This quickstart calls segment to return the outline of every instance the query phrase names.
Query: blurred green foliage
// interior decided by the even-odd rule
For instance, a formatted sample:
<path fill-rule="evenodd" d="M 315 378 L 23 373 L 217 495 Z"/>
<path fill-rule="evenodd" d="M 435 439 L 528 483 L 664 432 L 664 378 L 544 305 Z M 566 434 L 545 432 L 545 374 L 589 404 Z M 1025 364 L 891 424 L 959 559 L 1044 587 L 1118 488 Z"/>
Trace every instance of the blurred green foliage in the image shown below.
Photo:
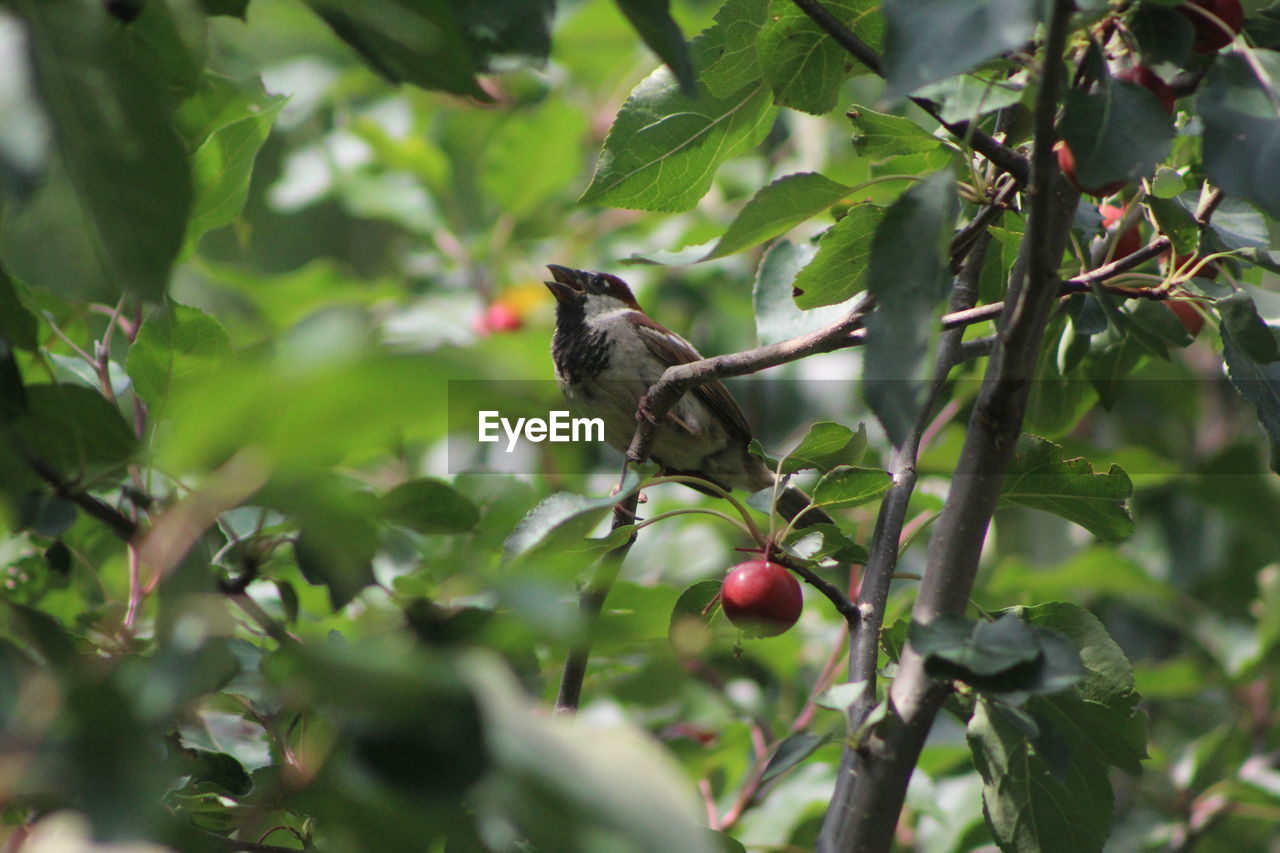
<path fill-rule="evenodd" d="M 840 518 L 785 540 L 794 559 L 837 587 L 856 586 L 896 438 L 921 404 L 912 379 L 936 343 L 952 232 L 998 190 L 1000 175 L 900 95 L 926 95 L 947 121 L 970 120 L 1022 147 L 1037 81 L 1027 55 L 1043 3 L 940 0 L 932 20 L 902 2 L 825 4 L 884 56 L 887 82 L 867 73 L 789 0 L 327 1 L 251 0 L 0 0 L 0 801 L 7 851 L 237 849 L 585 853 L 812 849 L 845 739 L 844 619 L 812 590 L 799 626 L 774 640 L 744 642 L 713 610 L 717 580 L 751 541 L 723 520 L 690 514 L 642 528 L 597 624 L 578 611 L 577 583 L 635 528 L 606 531 L 610 508 L 649 476 L 642 470 L 615 496 L 619 458 L 544 443 L 509 474 L 497 449 L 456 458 L 450 444 L 449 380 L 549 380 L 553 302 L 540 284 L 546 262 L 625 272 L 650 313 L 712 354 L 809 332 L 870 291 L 882 342 L 775 370 L 795 383 L 746 378 L 733 386 L 769 451 Z M 883 640 L 886 676 L 905 642 L 932 647 L 959 688 L 917 766 L 898 838 L 902 850 L 1055 849 L 1273 850 L 1279 809 L 1280 490 L 1269 466 L 1280 464 L 1275 162 L 1276 12 L 1250 3 L 1246 45 L 1209 67 L 1159 2 L 1132 7 L 1110 60 L 1207 78 L 1171 121 L 1137 85 L 1116 81 L 1086 39 L 1106 28 L 1103 4 L 1080 4 L 1070 54 L 1099 79 L 1065 99 L 1063 127 L 1086 183 L 1150 177 L 1122 191 L 1142 240 L 1167 232 L 1179 253 L 1228 253 L 1172 287 L 1210 321 L 1197 339 L 1163 305 L 1096 290 L 1065 298 L 1047 333 L 1027 421 L 973 594 L 976 615 L 922 640 L 906 623 L 927 535 L 955 466 L 986 353 L 958 367 L 925 449 Z M 1026 223 L 1015 209 L 994 226 L 979 289 L 984 303 L 1002 299 Z M 577 722 L 549 715 L 565 654 L 589 640 L 593 651 Z M 1096 267 L 1109 238 L 1091 202 L 1081 203 L 1062 276 Z M 642 515 L 730 506 L 672 485 L 648 487 Z M 1206 179 L 1229 194 L 1205 229 L 1192 219 Z M 1149 286 L 1173 274 L 1153 258 L 1121 284 Z"/>

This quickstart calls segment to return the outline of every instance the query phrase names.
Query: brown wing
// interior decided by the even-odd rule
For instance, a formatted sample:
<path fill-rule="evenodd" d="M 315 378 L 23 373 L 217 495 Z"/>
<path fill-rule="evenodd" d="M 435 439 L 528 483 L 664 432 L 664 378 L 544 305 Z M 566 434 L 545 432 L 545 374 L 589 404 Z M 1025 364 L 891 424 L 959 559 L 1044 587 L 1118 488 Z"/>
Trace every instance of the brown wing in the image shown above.
<path fill-rule="evenodd" d="M 650 351 L 665 365 L 670 366 L 698 361 L 703 358 L 689 342 L 660 325 L 644 314 L 635 314 L 633 318 L 638 332 Z M 733 431 L 738 433 L 744 444 L 750 440 L 752 432 L 741 409 L 726 386 L 720 380 L 694 385 L 692 392 Z"/>

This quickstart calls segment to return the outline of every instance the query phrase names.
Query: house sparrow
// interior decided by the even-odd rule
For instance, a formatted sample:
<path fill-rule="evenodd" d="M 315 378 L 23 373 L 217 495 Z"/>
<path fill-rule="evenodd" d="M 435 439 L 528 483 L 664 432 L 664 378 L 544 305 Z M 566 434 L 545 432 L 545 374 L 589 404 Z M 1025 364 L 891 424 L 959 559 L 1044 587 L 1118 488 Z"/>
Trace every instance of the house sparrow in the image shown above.
<path fill-rule="evenodd" d="M 611 274 L 578 270 L 550 263 L 553 280 L 545 283 L 557 300 L 557 320 L 551 349 L 558 383 L 569 405 L 582 414 L 603 419 L 606 442 L 625 453 L 634 435 L 639 401 L 669 366 L 702 359 L 692 344 L 644 314 L 625 281 Z M 727 489 L 737 488 L 753 492 L 774 486 L 775 476 L 762 459 L 748 451 L 752 433 L 738 404 L 722 381 L 697 384 L 676 403 L 657 426 L 648 453 L 665 474 L 695 475 Z M 800 527 L 833 521 L 821 508 L 808 509 L 810 497 L 790 485 L 778 493 L 777 511 Z"/>

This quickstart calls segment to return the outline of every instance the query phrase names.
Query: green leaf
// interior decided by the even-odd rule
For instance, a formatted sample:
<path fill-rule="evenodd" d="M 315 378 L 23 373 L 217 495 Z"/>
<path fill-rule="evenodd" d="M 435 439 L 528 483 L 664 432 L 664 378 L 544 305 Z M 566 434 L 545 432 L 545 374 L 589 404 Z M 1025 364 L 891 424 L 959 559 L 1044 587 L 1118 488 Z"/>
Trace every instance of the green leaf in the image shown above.
<path fill-rule="evenodd" d="M 1087 750 L 1061 750 L 1068 772 L 1061 774 L 1053 773 L 1042 749 L 1033 749 L 1025 733 L 1015 725 L 1000 705 L 984 697 L 978 701 L 966 733 L 975 763 L 984 782 L 984 805 L 988 823 L 1001 849 L 1021 853 L 1082 853 L 1101 851 L 1110 832 L 1113 796 L 1104 765 Z"/>
<path fill-rule="evenodd" d="M 1100 187 L 1114 182 L 1132 180 L 1151 175 L 1157 165 L 1168 156 L 1174 135 L 1171 119 L 1152 92 L 1136 83 L 1108 78 L 1099 92 L 1086 93 L 1073 89 L 1068 92 L 1062 124 L 1064 138 L 1074 156 L 1076 179 L 1082 187 Z"/>
<path fill-rule="evenodd" d="M 299 568 L 309 583 L 328 587 L 332 607 L 336 611 L 348 604 L 363 588 L 377 582 L 371 565 L 377 549 L 377 531 L 371 520 L 357 513 L 335 514 L 321 521 L 306 522 L 294 543 L 294 553 Z"/>
<path fill-rule="evenodd" d="M 1272 217 L 1280 217 L 1280 120 L 1272 101 L 1242 54 L 1233 53 L 1222 57 L 1211 67 L 1197 100 L 1197 106 L 1204 123 L 1202 148 L 1205 168 L 1211 178 L 1227 194 L 1249 200 Z M 1273 76 L 1280 68 L 1273 60 L 1267 63 Z M 1258 54 L 1261 63 L 1263 54 Z"/>
<path fill-rule="evenodd" d="M 857 506 L 874 500 L 888 491 L 893 481 L 888 472 L 881 469 L 855 467 L 846 465 L 841 465 L 827 472 L 814 487 L 812 499 L 815 504 L 827 508 L 839 508 Z"/>
<path fill-rule="evenodd" d="M 820 747 L 831 740 L 828 736 L 801 732 L 789 736 L 783 740 L 769 760 L 761 777 L 761 784 L 766 783 L 798 765 L 811 755 Z"/>
<path fill-rule="evenodd" d="M 1085 677 L 1075 690 L 1085 699 L 1106 705 L 1125 712 L 1132 711 L 1141 697 L 1135 692 L 1133 670 L 1126 656 L 1098 618 L 1085 608 L 1071 602 L 1051 602 L 1040 605 L 1016 609 L 1033 625 L 1053 630 L 1069 639 L 1078 650 L 1085 669 Z"/>
<path fill-rule="evenodd" d="M 636 87 L 617 114 L 590 182 L 579 202 L 645 210 L 679 211 L 691 208 L 709 189 L 715 172 L 724 161 L 759 144 L 771 126 L 775 112 L 763 83 L 752 83 L 726 95 L 716 96 L 702 89 L 696 99 L 684 95 L 668 69 L 658 69 Z M 703 34 L 691 43 L 695 66 L 702 67 L 717 46 Z"/>
<path fill-rule="evenodd" d="M 480 70 L 496 72 L 507 71 L 522 67 L 543 67 L 551 48 L 550 31 L 555 12 L 555 0 L 454 0 L 453 6 Z"/>
<path fill-rule="evenodd" d="M 1195 38 L 1195 28 L 1188 16 L 1171 9 L 1145 3 L 1137 8 L 1130 25 L 1133 34 L 1139 44 L 1144 61 L 1153 65 L 1163 61 L 1182 66 L 1189 55 Z"/>
<path fill-rule="evenodd" d="M 1199 242 L 1200 230 L 1191 212 L 1175 200 L 1150 197 L 1145 201 L 1155 217 L 1161 232 L 1169 237 L 1173 244 L 1176 255 L 1181 255 L 1195 252 Z"/>
<path fill-rule="evenodd" d="M 564 151 L 577 150 L 588 127 L 584 112 L 561 99 L 549 99 L 533 109 L 523 110 L 510 115 L 494 132 L 487 145 L 483 171 L 480 176 L 481 186 L 508 216 L 526 216 L 549 198 L 556 196 L 577 179 L 581 168 L 577 158 L 562 156 Z"/>
<path fill-rule="evenodd" d="M 26 386 L 27 413 L 12 424 L 12 435 L 21 449 L 50 465 L 63 477 L 73 479 L 86 474 L 107 473 L 118 469 L 129 461 L 136 449 L 137 441 L 118 409 L 93 389 L 78 385 L 39 384 Z"/>
<path fill-rule="evenodd" d="M 908 637 L 916 652 L 926 659 L 926 667 L 932 662 L 944 662 L 968 675 L 988 677 L 1004 673 L 1021 665 L 1035 662 L 1042 653 L 1035 634 L 1025 622 L 1015 615 L 1005 614 L 995 621 L 975 620 L 952 614 L 946 614 L 926 624 L 911 622 Z"/>
<path fill-rule="evenodd" d="M 1061 446 L 1033 435 L 1024 434 L 1020 438 L 1005 479 L 1000 502 L 1035 508 L 1058 515 L 1082 526 L 1101 539 L 1115 541 L 1127 538 L 1134 531 L 1134 523 L 1124 503 L 1134 490 L 1130 479 L 1120 467 L 1113 464 L 1106 473 L 1095 473 L 1090 463 L 1082 458 L 1064 460 Z"/>
<path fill-rule="evenodd" d="M 944 121 L 953 122 L 971 120 L 991 112 L 1019 103 L 1024 95 L 1023 84 L 1005 79 L 998 72 L 986 79 L 975 74 L 968 74 L 951 77 L 920 89 L 917 94 L 939 104 L 941 108 L 940 115 Z"/>
<path fill-rule="evenodd" d="M 943 145 L 940 140 L 924 130 L 910 118 L 878 112 L 855 104 L 847 113 L 854 127 L 852 140 L 853 146 L 858 155 L 879 161 L 896 156 L 932 152 Z"/>
<path fill-rule="evenodd" d="M 860 424 L 856 431 L 837 423 L 826 421 L 819 421 L 810 426 L 809 430 L 793 450 L 788 453 L 783 462 L 781 472 L 787 474 L 809 468 L 815 468 L 827 473 L 838 466 L 851 466 L 860 463 L 865 453 L 867 444 L 865 425 Z"/>
<path fill-rule="evenodd" d="M 856 206 L 821 236 L 816 257 L 796 275 L 794 283 L 794 298 L 798 308 L 807 309 L 842 303 L 866 289 L 866 279 L 873 238 L 879 225 L 885 217 L 886 208 L 867 203 Z"/>
<path fill-rule="evenodd" d="M 715 246 L 700 260 L 710 260 L 732 254 L 773 238 L 828 208 L 846 196 L 853 189 L 816 173 L 796 173 L 779 178 L 757 192 L 743 207 Z"/>
<path fill-rule="evenodd" d="M 1153 198 L 1162 200 L 1174 198 L 1187 190 L 1187 179 L 1176 170 L 1167 166 L 1159 166 L 1151 181 L 1151 194 Z"/>
<path fill-rule="evenodd" d="M 757 40 L 758 56 L 765 78 L 773 89 L 775 103 L 818 115 L 831 111 L 836 105 L 840 85 L 845 78 L 864 69 L 819 26 L 790 0 L 771 0 L 766 20 Z M 878 3 L 867 0 L 825 0 L 824 7 L 874 50 L 878 49 L 882 38 L 883 23 L 878 12 Z"/>
<path fill-rule="evenodd" d="M 1068 638 L 1078 650 L 1085 669 L 1085 678 L 1072 692 L 1036 699 L 1041 708 L 1049 705 L 1058 716 L 1057 728 L 1070 733 L 1073 741 L 1093 749 L 1098 760 L 1110 763 L 1134 775 L 1140 772 L 1140 762 L 1147 757 L 1147 736 L 1145 716 L 1137 706 L 1141 698 L 1136 690 L 1133 669 L 1123 652 L 1094 615 L 1078 605 L 1066 602 L 1052 602 L 1028 608 L 1017 608 L 1032 624 L 1053 630 Z"/>
<path fill-rule="evenodd" d="M 1027 707 L 1038 717 L 1051 719 L 1056 729 L 1069 733 L 1069 739 L 1075 743 L 1088 745 L 1097 760 L 1110 764 L 1134 776 L 1141 775 L 1141 761 L 1148 757 L 1146 717 L 1141 711 L 1128 714 L 1101 703 L 1084 699 L 1075 691 L 1065 691 L 1056 695 L 1033 698 Z"/>
<path fill-rule="evenodd" d="M 999 54 L 1022 46 L 1033 37 L 1042 3 L 1035 0 L 885 0 L 886 32 L 883 58 L 887 99 L 899 99 L 925 85 L 971 69 Z"/>
<path fill-rule="evenodd" d="M 727 0 L 715 14 L 716 29 L 723 44 L 720 55 L 709 61 L 701 71 L 700 78 L 712 95 L 724 96 L 760 79 L 762 74 L 757 57 L 757 37 L 767 18 L 768 0 Z"/>
<path fill-rule="evenodd" d="M 670 13 L 668 0 L 614 0 L 644 41 L 666 64 L 686 94 L 694 95 L 697 84 L 687 46 L 680 30 Z"/>
<path fill-rule="evenodd" d="M 1145 337 L 1154 339 L 1160 347 L 1167 345 L 1182 347 L 1189 346 L 1193 339 L 1176 315 L 1169 308 L 1168 304 L 1162 305 L 1152 301 L 1142 300 L 1128 306 L 1127 315 L 1134 329 L 1139 330 Z"/>
<path fill-rule="evenodd" d="M 249 0 L 199 0 L 201 8 L 209 15 L 222 15 L 236 17 L 244 19 Z"/>
<path fill-rule="evenodd" d="M 233 796 L 245 796 L 252 790 L 253 786 L 249 776 L 240 762 L 227 753 L 200 749 L 183 749 L 179 755 L 176 769 L 183 775 L 192 777 L 193 780 L 214 785 Z"/>
<path fill-rule="evenodd" d="M 947 250 L 958 208 L 951 170 L 942 170 L 913 186 L 893 203 L 876 230 L 867 271 L 869 287 L 878 307 L 867 319 L 868 341 L 865 354 L 863 396 L 895 446 L 901 445 L 917 416 L 925 362 L 936 330 L 948 279 Z"/>
<path fill-rule="evenodd" d="M 358 4 L 337 0 L 307 0 L 308 4 L 337 35 L 359 53 L 369 67 L 392 83 L 408 82 L 426 89 L 438 89 L 488 102 L 493 99 L 475 82 L 477 67 L 453 5 L 445 0 L 367 0 Z"/>
<path fill-rule="evenodd" d="M 721 592 L 722 580 L 703 580 L 693 584 L 683 590 L 672 609 L 668 629 L 668 640 L 676 656 L 682 659 L 701 656 L 713 642 L 712 623 L 719 609 L 713 606 Z"/>
<path fill-rule="evenodd" d="M 867 550 L 844 534 L 835 524 L 813 524 L 791 532 L 786 544 L 789 551 L 803 559 L 815 561 L 829 557 L 841 563 L 865 563 L 867 556 Z"/>
<path fill-rule="evenodd" d="M 42 611 L 20 605 L 11 601 L 8 604 L 13 631 L 24 640 L 57 672 L 69 672 L 79 665 L 80 657 L 72 637 L 58 620 Z"/>
<path fill-rule="evenodd" d="M 495 769 L 491 777 L 508 783 L 496 786 L 492 794 L 513 819 L 518 832 L 539 850 L 572 853 L 625 850 L 682 853 L 711 853 L 722 846 L 698 821 L 697 798 L 685 774 L 665 749 L 655 749 L 651 739 L 616 725 L 583 738 L 581 727 L 562 719 L 530 713 L 528 700 L 518 694 L 501 668 L 482 660 L 483 668 L 472 666 L 469 676 L 473 681 L 484 679 L 481 695 L 486 742 L 482 752 L 490 755 Z"/>
<path fill-rule="evenodd" d="M 379 546 L 379 502 L 360 482 L 323 469 L 311 469 L 274 477 L 256 494 L 255 503 L 275 510 L 295 523 L 300 531 L 294 543 L 294 557 L 305 579 L 311 584 L 327 587 L 332 609 L 337 611 L 351 601 L 364 587 L 375 583 L 372 563 Z"/>
<path fill-rule="evenodd" d="M 1209 228 L 1210 233 L 1219 240 L 1226 249 L 1253 247 L 1268 248 L 1271 242 L 1266 218 L 1252 205 L 1240 199 L 1227 197 L 1219 206 L 1215 212 Z M 1191 192 L 1178 197 L 1189 211 L 1194 211 L 1198 203 L 1198 193 Z"/>
<path fill-rule="evenodd" d="M 38 86 L 61 158 L 89 233 L 75 237 L 92 245 L 92 258 L 111 293 L 132 292 L 153 300 L 164 294 L 172 264 L 180 248 L 191 200 L 191 182 L 183 146 L 173 127 L 173 111 L 164 70 L 186 50 L 180 42 L 134 42 L 127 28 L 114 25 L 99 4 L 74 0 L 21 0 L 12 5 L 29 26 L 31 56 Z M 56 282 L 23 275 L 31 285 L 54 286 Z M 6 256 L 24 250 L 20 243 L 5 245 Z M 76 228 L 78 222 L 50 222 L 54 228 Z M 48 233 L 25 238 L 48 240 Z"/>
<path fill-rule="evenodd" d="M 38 343 L 37 339 L 38 325 L 35 315 L 24 305 L 18 294 L 15 282 L 0 267 L 0 336 L 12 347 L 34 352 Z"/>
<path fill-rule="evenodd" d="M 1280 473 L 1280 361 L 1260 364 L 1244 353 L 1224 326 L 1222 333 L 1225 366 L 1231 382 L 1241 396 L 1253 406 L 1268 439 L 1270 450 L 1270 464 L 1273 471 Z"/>
<path fill-rule="evenodd" d="M 550 495 L 530 511 L 511 533 L 504 546 L 504 560 L 528 559 L 535 554 L 565 549 L 571 546 L 581 546 L 583 539 L 614 506 L 640 488 L 643 479 L 633 470 L 628 470 L 624 486 L 617 494 L 597 497 L 590 497 L 563 492 Z"/>
<path fill-rule="evenodd" d="M 816 248 L 811 244 L 795 244 L 781 239 L 768 249 L 761 260 L 753 286 L 753 306 L 755 314 L 757 337 L 765 344 L 786 340 L 809 333 L 842 319 L 848 314 L 848 306 L 831 306 L 809 310 L 799 309 L 793 298 L 794 281 L 799 271 L 815 256 Z"/>
<path fill-rule="evenodd" d="M 215 318 L 195 308 L 171 302 L 167 306 L 154 312 L 144 321 L 129 352 L 126 367 L 136 392 L 157 414 L 167 401 L 174 386 L 186 386 L 210 375 L 226 364 L 232 353 L 227 333 Z"/>
<path fill-rule="evenodd" d="M 425 534 L 462 533 L 472 530 L 480 520 L 480 510 L 468 499 L 443 480 L 424 478 L 409 481 L 398 486 L 381 497 L 380 511 L 387 520 Z"/>
<path fill-rule="evenodd" d="M 187 125 L 187 136 L 194 149 L 191 163 L 195 194 L 185 240 L 190 245 L 207 231 L 229 224 L 240 214 L 246 199 L 257 153 L 268 136 L 276 116 L 286 101 L 286 97 L 267 95 L 260 82 L 242 85 L 225 78 L 207 74 L 201 81 L 199 91 L 184 103 L 179 112 L 179 120 Z"/>
<path fill-rule="evenodd" d="M 1270 364 L 1280 358 L 1274 333 L 1259 315 L 1253 299 L 1242 289 L 1237 289 L 1229 296 L 1217 300 L 1214 304 L 1222 319 L 1222 332 L 1224 339 L 1229 335 L 1234 346 L 1241 353 L 1258 364 Z"/>

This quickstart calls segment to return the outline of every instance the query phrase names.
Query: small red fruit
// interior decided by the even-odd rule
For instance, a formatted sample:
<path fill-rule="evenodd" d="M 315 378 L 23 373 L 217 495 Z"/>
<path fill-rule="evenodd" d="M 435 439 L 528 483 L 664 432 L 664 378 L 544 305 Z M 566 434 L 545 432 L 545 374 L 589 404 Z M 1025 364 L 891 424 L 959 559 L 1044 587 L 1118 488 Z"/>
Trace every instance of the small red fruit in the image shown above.
<path fill-rule="evenodd" d="M 1150 90 L 1169 114 L 1173 114 L 1175 107 L 1176 96 L 1172 88 L 1161 78 L 1150 69 L 1142 65 L 1122 70 L 1115 75 L 1117 79 L 1136 83 Z"/>
<path fill-rule="evenodd" d="M 1069 182 L 1083 193 L 1097 197 L 1104 197 L 1114 194 L 1125 187 L 1129 181 L 1118 181 L 1094 188 L 1085 187 L 1080 184 L 1076 177 L 1076 165 L 1074 156 L 1068 144 L 1064 140 L 1058 142 L 1054 147 L 1057 154 L 1058 165 Z"/>
<path fill-rule="evenodd" d="M 751 637 L 772 637 L 785 632 L 796 623 L 802 610 L 803 600 L 801 588 L 794 576 L 780 565 L 763 560 L 752 560 L 733 567 L 723 581 L 721 593 L 722 606 L 728 620 Z"/>
<path fill-rule="evenodd" d="M 1177 9 L 1184 15 L 1189 18 L 1195 29 L 1194 52 L 1202 54 L 1214 53 L 1232 42 L 1234 38 L 1243 28 L 1244 15 L 1240 0 L 1189 0 Z M 1225 32 L 1220 24 L 1204 14 L 1204 11 L 1215 17 L 1228 27 L 1231 33 Z"/>
<path fill-rule="evenodd" d="M 1204 316 L 1190 302 L 1170 300 L 1164 303 L 1178 318 L 1192 338 L 1196 337 L 1203 327 L 1205 320 Z"/>
<path fill-rule="evenodd" d="M 497 301 L 489 305 L 484 314 L 473 322 L 477 332 L 483 334 L 498 333 L 516 331 L 522 327 L 522 318 L 513 308 L 501 301 Z"/>
<path fill-rule="evenodd" d="M 1142 239 L 1136 222 L 1120 236 L 1112 256 L 1116 258 L 1124 257 L 1137 251 L 1142 247 Z M 1104 228 L 1109 230 L 1116 226 L 1123 218 L 1127 208 L 1104 204 L 1099 207 Z"/>

